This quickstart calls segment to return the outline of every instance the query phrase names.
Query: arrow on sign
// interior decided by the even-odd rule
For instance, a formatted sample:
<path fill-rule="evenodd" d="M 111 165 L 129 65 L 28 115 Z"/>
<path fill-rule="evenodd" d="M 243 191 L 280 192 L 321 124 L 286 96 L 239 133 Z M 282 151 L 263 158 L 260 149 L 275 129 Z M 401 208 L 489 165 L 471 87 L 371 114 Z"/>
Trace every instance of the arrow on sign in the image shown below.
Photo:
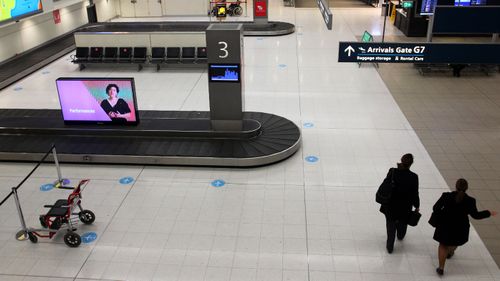
<path fill-rule="evenodd" d="M 355 52 L 355 49 L 351 46 L 350 45 L 343 51 L 346 52 L 347 52 L 349 57 L 350 57 L 352 52 Z"/>

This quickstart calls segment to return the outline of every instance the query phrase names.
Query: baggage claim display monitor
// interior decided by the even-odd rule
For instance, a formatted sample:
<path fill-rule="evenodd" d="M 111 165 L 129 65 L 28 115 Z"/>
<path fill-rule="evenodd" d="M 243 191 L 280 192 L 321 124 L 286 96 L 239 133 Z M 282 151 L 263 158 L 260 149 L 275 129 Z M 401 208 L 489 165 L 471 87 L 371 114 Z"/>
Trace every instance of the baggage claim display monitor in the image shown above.
<path fill-rule="evenodd" d="M 5 22 L 15 21 L 20 19 L 26 17 L 39 13 L 43 12 L 42 4 L 42 0 L 0 0 L 0 24 L 7 23 Z"/>
<path fill-rule="evenodd" d="M 133 78 L 58 78 L 56 82 L 63 118 L 65 124 L 110 124 L 137 125 L 139 121 L 138 111 L 135 93 L 135 86 Z"/>
<path fill-rule="evenodd" d="M 210 82 L 240 82 L 240 65 L 238 64 L 210 64 L 209 67 L 209 76 Z"/>

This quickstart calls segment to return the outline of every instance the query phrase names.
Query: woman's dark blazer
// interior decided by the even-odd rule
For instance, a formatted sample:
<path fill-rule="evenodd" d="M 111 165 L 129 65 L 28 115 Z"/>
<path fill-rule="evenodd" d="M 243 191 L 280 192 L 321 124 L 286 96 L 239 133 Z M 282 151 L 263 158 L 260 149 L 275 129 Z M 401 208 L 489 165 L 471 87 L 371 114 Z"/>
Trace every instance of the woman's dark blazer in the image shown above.
<path fill-rule="evenodd" d="M 419 185 L 418 175 L 408 169 L 396 168 L 389 170 L 387 177 L 391 177 L 392 170 L 394 171 L 394 180 L 396 188 L 393 191 L 389 205 L 382 205 L 380 211 L 386 215 L 387 219 L 392 220 L 398 220 L 405 223 L 407 222 L 413 207 L 419 208 L 420 204 L 418 187 Z"/>
<path fill-rule="evenodd" d="M 487 210 L 483 211 L 477 211 L 476 200 L 465 193 L 463 200 L 457 204 L 456 200 L 457 192 L 445 192 L 435 204 L 433 207 L 433 212 L 440 212 L 439 219 L 433 238 L 442 244 L 449 246 L 460 246 L 468 242 L 470 225 L 468 215 L 472 216 L 475 219 L 482 219 L 490 217 L 491 213 Z"/>

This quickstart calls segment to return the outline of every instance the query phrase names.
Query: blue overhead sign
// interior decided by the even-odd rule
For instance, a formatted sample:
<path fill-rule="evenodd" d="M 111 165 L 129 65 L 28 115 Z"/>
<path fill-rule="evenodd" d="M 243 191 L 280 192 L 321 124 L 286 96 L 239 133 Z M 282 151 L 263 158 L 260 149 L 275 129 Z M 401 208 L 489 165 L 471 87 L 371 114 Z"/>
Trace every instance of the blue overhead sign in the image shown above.
<path fill-rule="evenodd" d="M 323 17 L 323 18 L 328 29 L 328 30 L 332 30 L 333 15 L 332 14 L 329 8 L 329 5 L 328 0 L 317 0 L 317 4 Z"/>
<path fill-rule="evenodd" d="M 442 63 L 465 64 L 500 64 L 500 44 L 489 44 L 429 43 L 388 43 L 366 42 L 362 43 L 358 42 L 339 42 L 339 62 L 361 62 L 384 63 Z"/>

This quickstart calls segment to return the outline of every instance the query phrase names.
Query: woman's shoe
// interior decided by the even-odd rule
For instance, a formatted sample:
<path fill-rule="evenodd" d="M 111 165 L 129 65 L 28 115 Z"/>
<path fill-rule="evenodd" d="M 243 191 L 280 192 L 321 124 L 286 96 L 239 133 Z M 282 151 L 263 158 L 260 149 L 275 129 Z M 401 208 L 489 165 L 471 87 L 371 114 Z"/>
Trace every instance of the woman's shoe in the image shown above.
<path fill-rule="evenodd" d="M 444 270 L 439 268 L 440 267 L 436 268 L 436 271 L 438 275 L 442 276 L 444 274 Z"/>

